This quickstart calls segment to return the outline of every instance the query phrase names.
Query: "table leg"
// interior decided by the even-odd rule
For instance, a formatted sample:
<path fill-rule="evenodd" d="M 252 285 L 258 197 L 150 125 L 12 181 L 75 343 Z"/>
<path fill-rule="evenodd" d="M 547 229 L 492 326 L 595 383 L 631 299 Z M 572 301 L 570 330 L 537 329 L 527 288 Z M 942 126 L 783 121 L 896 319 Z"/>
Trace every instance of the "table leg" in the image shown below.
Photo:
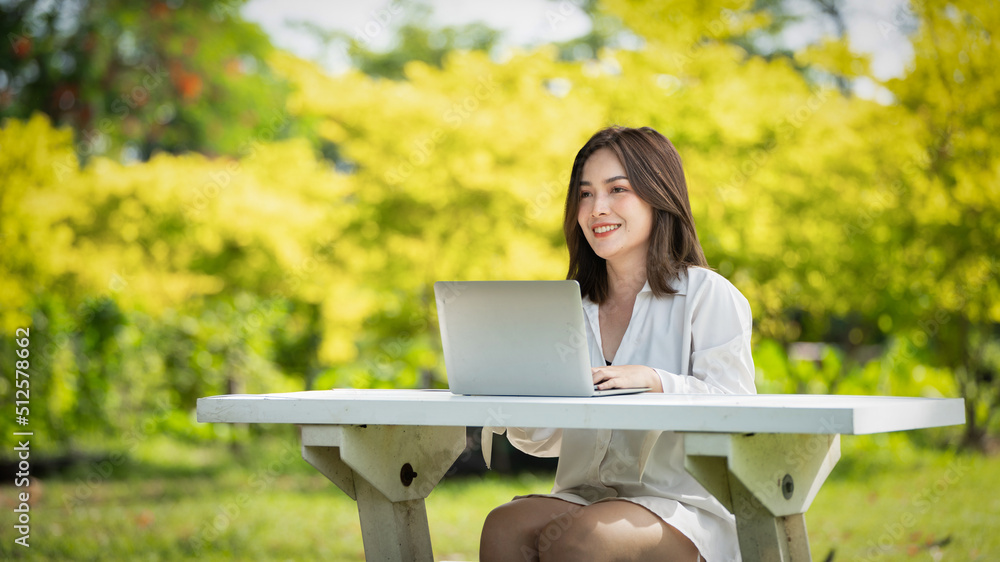
<path fill-rule="evenodd" d="M 804 513 L 781 516 L 775 516 L 768 511 L 739 480 L 733 479 L 729 486 L 734 498 L 737 530 L 742 557 L 744 561 L 811 561 L 811 553 L 806 530 Z"/>
<path fill-rule="evenodd" d="M 301 429 L 303 458 L 326 476 L 353 499 L 357 501 L 366 556 L 366 560 L 433 560 L 424 500 L 466 446 L 465 427 L 303 425 Z"/>
<path fill-rule="evenodd" d="M 839 434 L 727 434 L 687 433 L 685 437 L 685 465 L 688 471 L 735 516 L 741 553 L 744 561 L 769 560 L 796 562 L 811 560 L 804 514 L 840 456 Z"/>
<path fill-rule="evenodd" d="M 363 479 L 358 479 L 356 483 L 357 501 L 366 556 L 366 560 L 433 560 L 432 550 L 424 499 L 419 499 L 396 502 L 391 501 Z"/>

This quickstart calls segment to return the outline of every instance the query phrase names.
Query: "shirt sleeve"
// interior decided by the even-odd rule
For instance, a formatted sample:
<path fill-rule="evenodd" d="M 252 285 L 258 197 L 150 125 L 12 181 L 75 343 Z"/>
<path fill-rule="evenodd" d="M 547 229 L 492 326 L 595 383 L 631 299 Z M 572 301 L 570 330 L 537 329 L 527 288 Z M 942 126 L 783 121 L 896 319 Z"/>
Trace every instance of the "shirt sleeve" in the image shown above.
<path fill-rule="evenodd" d="M 665 393 L 755 394 L 753 360 L 751 350 L 752 318 L 749 303 L 743 295 L 727 281 L 720 279 L 714 282 L 705 283 L 693 297 L 691 321 L 691 352 L 688 376 L 655 368 Z"/>
<path fill-rule="evenodd" d="M 563 430 L 552 428 L 523 428 L 507 427 L 507 437 L 511 444 L 523 452 L 536 457 L 559 457 Z"/>
<path fill-rule="evenodd" d="M 519 450 L 536 457 L 559 457 L 563 429 L 547 428 L 526 428 L 504 427 L 489 427 L 482 428 L 481 448 L 486 467 L 491 468 L 492 458 L 492 452 L 493 434 L 507 434 L 508 441 Z"/>

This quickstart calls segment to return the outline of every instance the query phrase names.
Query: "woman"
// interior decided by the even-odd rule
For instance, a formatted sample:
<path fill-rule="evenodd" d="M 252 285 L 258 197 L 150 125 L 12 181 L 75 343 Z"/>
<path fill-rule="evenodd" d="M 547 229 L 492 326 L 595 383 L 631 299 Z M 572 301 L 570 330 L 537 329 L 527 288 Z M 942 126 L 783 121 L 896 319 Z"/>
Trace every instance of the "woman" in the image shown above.
<path fill-rule="evenodd" d="M 728 281 L 708 268 L 696 233 L 680 158 L 671 142 L 651 128 L 612 127 L 597 132 L 578 153 L 573 166 L 565 209 L 564 231 L 570 253 L 569 276 L 581 284 L 595 384 L 600 388 L 650 387 L 653 392 L 755 394 L 753 365 L 750 351 L 751 313 L 747 299 Z M 733 516 L 684 470 L 683 438 L 675 432 L 507 428 L 508 438 L 517 448 L 536 456 L 559 456 L 553 494 L 522 496 L 491 511 L 484 525 L 480 550 L 481 560 L 639 560 L 728 561 L 740 559 Z"/>

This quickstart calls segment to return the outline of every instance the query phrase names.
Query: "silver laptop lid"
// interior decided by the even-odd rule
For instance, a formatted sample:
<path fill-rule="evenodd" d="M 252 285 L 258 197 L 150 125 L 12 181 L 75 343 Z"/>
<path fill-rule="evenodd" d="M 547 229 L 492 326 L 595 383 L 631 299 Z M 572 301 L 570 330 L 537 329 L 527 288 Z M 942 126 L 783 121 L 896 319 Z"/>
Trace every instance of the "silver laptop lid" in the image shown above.
<path fill-rule="evenodd" d="M 579 283 L 570 281 L 492 281 L 436 282 L 434 287 L 449 388 L 456 394 L 543 396 L 589 396 L 594 395 Z"/>

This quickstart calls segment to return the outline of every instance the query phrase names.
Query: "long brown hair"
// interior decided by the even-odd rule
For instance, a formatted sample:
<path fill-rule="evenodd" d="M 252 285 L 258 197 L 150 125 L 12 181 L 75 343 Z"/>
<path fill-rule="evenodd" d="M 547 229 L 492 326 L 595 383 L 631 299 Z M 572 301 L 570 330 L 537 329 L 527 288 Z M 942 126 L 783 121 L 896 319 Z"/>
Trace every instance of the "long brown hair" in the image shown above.
<path fill-rule="evenodd" d="M 634 128 L 612 126 L 599 131 L 592 136 L 576 155 L 571 174 L 565 207 L 564 232 L 570 255 L 567 279 L 575 279 L 581 284 L 581 293 L 597 304 L 603 302 L 609 294 L 606 261 L 592 250 L 578 222 L 581 177 L 585 162 L 598 149 L 607 148 L 613 151 L 625 169 L 629 181 L 637 196 L 653 208 L 653 222 L 646 261 L 647 279 L 655 296 L 662 296 L 676 293 L 669 283 L 689 266 L 708 266 L 697 235 L 689 201 L 686 183 L 679 154 L 669 140 L 650 127 Z"/>

